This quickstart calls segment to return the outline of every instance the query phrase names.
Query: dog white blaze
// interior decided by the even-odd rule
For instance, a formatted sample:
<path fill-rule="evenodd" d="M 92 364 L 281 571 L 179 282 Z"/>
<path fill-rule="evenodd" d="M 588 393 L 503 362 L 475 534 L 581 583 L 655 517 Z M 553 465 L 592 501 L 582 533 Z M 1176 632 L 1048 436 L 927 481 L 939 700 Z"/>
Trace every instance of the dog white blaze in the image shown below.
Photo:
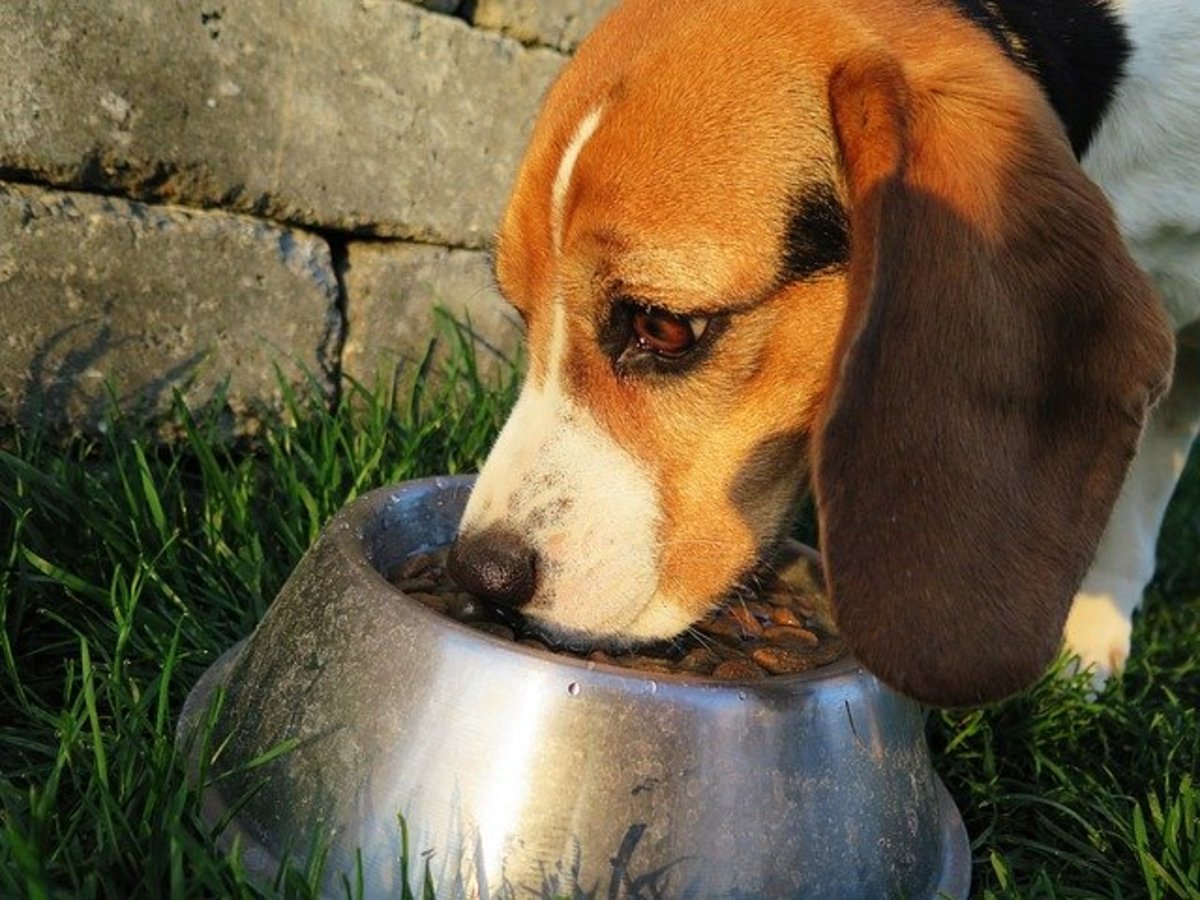
<path fill-rule="evenodd" d="M 552 631 L 587 634 L 640 636 L 641 628 L 631 633 L 630 624 L 655 616 L 659 557 L 657 538 L 661 509 L 657 486 L 645 469 L 598 424 L 588 410 L 565 393 L 561 380 L 568 346 L 567 311 L 560 301 L 553 308 L 553 326 L 546 373 L 542 384 L 530 376 L 485 465 L 467 505 L 460 530 L 465 533 L 500 525 L 520 535 L 537 553 L 536 593 L 523 611 Z M 551 227 L 556 253 L 561 247 L 564 207 L 574 168 L 581 151 L 599 126 L 602 111 L 596 108 L 582 120 L 565 150 L 552 188 Z"/>
<path fill-rule="evenodd" d="M 551 225 L 553 244 L 556 254 L 561 250 L 563 231 L 563 216 L 567 194 L 575 167 L 582 149 L 594 134 L 600 123 L 602 109 L 598 107 L 590 112 L 579 124 L 563 155 L 552 186 Z"/>
<path fill-rule="evenodd" d="M 652 608 L 658 581 L 657 531 L 661 514 L 657 487 L 640 464 L 597 424 L 592 415 L 563 392 L 560 376 L 566 345 L 566 312 L 556 305 L 550 363 L 543 385 L 529 378 L 484 467 L 463 516 L 462 532 L 475 532 L 500 525 L 522 536 L 538 555 L 536 593 L 524 611 L 551 630 L 598 634 L 631 634 L 628 626 Z"/>

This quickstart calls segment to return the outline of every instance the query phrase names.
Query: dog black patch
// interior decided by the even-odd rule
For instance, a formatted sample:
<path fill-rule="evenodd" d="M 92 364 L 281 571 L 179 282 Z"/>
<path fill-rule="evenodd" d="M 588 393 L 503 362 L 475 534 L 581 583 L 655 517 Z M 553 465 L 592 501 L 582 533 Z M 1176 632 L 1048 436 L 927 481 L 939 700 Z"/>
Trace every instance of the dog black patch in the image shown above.
<path fill-rule="evenodd" d="M 823 271 L 845 266 L 849 259 L 849 229 L 847 215 L 831 184 L 819 182 L 806 187 L 794 197 L 786 235 L 782 275 L 784 284 L 800 280 Z"/>
<path fill-rule="evenodd" d="M 765 509 L 785 509 L 789 518 L 797 509 L 807 481 L 808 447 L 809 436 L 806 431 L 796 430 L 773 435 L 764 439 L 752 449 L 731 482 L 728 498 L 752 531 L 757 531 L 761 525 Z M 773 540 L 778 535 L 767 535 L 768 540 Z"/>
<path fill-rule="evenodd" d="M 1125 29 L 1112 9 L 1109 0 L 952 0 L 964 15 L 988 31 L 1007 54 L 1037 78 L 1067 131 L 1073 150 L 1078 158 L 1084 155 L 1112 100 L 1133 48 Z"/>

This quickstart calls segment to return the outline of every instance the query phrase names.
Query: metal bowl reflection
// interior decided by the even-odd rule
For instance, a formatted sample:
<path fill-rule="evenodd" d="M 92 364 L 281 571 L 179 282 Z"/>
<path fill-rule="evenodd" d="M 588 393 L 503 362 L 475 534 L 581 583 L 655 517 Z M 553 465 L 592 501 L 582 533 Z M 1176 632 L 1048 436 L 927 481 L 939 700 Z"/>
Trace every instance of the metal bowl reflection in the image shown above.
<path fill-rule="evenodd" d="M 472 480 L 439 477 L 376 491 L 348 505 L 332 520 L 297 568 L 252 636 L 218 659 L 192 691 L 180 721 L 180 740 L 190 748 L 193 777 L 205 779 L 204 815 L 230 846 L 236 838 L 249 871 L 271 879 L 286 858 L 300 865 L 317 853 L 325 854 L 325 881 L 330 893 L 361 880 L 369 896 L 400 896 L 405 879 L 416 892 L 428 877 L 438 898 L 575 897 L 966 897 L 970 858 L 960 815 L 931 768 L 921 710 L 847 659 L 808 674 L 732 684 L 626 671 L 528 649 L 475 632 L 419 605 L 396 590 L 380 574 L 407 555 L 451 542 Z"/>

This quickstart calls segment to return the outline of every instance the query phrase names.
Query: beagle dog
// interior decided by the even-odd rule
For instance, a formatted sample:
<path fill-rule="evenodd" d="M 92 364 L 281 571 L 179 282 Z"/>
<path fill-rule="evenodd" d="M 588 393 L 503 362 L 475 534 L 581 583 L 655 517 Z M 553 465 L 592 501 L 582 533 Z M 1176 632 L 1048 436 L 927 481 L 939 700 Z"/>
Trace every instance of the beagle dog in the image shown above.
<path fill-rule="evenodd" d="M 529 365 L 524 387 L 468 502 L 450 564 L 460 580 L 566 642 L 630 644 L 674 637 L 768 568 L 806 490 L 816 499 L 823 562 L 839 629 L 859 660 L 892 687 L 931 704 L 958 706 L 995 700 L 1029 685 L 1065 643 L 1102 682 L 1129 654 L 1130 618 L 1154 569 L 1154 539 L 1200 418 L 1197 351 L 1182 348 L 1173 392 L 1174 333 L 1200 318 L 1200 71 L 1200 4 L 1184 0 L 628 0 L 599 25 L 548 92 L 496 238 L 497 284 L 526 324 Z"/>

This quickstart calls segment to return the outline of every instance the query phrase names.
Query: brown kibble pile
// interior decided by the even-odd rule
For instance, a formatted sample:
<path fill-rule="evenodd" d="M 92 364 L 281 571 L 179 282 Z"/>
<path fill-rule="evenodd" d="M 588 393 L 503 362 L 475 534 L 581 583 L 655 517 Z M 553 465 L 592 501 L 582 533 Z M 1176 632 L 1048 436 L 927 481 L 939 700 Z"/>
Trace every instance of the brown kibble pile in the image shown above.
<path fill-rule="evenodd" d="M 814 551 L 790 541 L 775 568 L 775 578 L 753 599 L 734 600 L 675 640 L 626 652 L 576 649 L 553 644 L 529 627 L 521 616 L 495 607 L 461 590 L 446 573 L 447 549 L 411 556 L 386 574 L 398 589 L 422 604 L 482 632 L 546 652 L 562 653 L 581 659 L 646 672 L 703 676 L 724 680 L 744 680 L 804 672 L 827 664 L 844 655 L 845 647 L 836 634 Z"/>

